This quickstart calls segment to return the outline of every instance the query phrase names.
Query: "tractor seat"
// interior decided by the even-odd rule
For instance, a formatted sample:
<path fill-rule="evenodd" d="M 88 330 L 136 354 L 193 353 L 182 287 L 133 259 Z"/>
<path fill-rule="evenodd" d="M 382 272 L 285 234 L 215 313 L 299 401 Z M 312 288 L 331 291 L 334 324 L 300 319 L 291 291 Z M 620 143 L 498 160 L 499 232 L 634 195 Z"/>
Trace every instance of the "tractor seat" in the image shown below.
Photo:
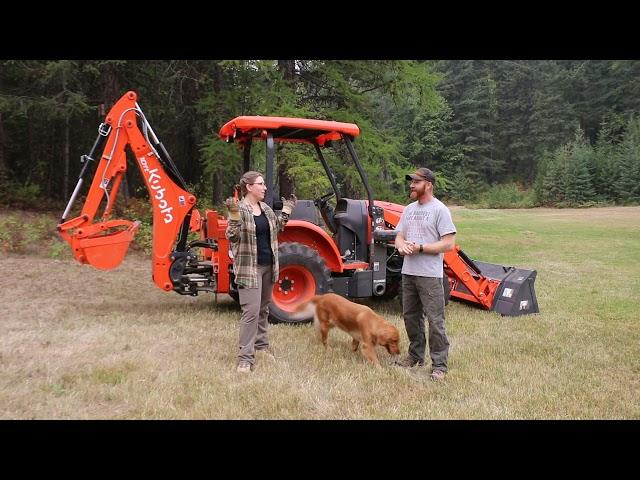
<path fill-rule="evenodd" d="M 335 235 L 336 243 L 341 255 L 345 255 L 348 250 L 350 253 L 345 260 L 359 261 L 367 259 L 368 242 L 367 237 L 369 218 L 368 212 L 364 201 L 342 198 L 337 201 L 333 217 L 337 228 Z"/>
<path fill-rule="evenodd" d="M 313 201 L 314 200 L 298 200 L 289 218 L 291 220 L 303 220 L 314 224 L 320 227 L 322 221 Z M 278 210 L 282 210 L 282 201 L 274 202 L 274 208 L 279 206 Z"/>

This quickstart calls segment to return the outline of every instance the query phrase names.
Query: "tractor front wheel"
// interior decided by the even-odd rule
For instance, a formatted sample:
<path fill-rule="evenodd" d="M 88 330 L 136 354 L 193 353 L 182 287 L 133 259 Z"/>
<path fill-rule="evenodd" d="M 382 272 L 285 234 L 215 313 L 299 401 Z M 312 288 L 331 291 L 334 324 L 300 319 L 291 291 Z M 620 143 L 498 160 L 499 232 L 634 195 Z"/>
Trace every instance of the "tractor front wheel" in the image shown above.
<path fill-rule="evenodd" d="M 281 243 L 279 250 L 279 277 L 273 288 L 269 319 L 270 323 L 286 323 L 297 324 L 310 322 L 312 317 L 295 321 L 289 317 L 296 306 L 318 294 L 327 293 L 329 286 L 330 272 L 321 256 L 316 251 L 305 245 L 294 242 Z"/>

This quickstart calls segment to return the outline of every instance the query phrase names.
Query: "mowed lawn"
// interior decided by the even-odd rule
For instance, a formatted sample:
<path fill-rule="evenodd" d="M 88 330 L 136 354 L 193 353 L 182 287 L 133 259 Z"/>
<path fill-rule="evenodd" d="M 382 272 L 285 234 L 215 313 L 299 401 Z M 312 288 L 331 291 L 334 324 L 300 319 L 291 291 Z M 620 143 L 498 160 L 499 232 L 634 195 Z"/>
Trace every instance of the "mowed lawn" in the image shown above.
<path fill-rule="evenodd" d="M 161 292 L 151 281 L 151 259 L 131 253 L 120 267 L 108 273 L 78 264 L 68 256 L 53 261 L 44 250 L 27 254 L 0 253 L 0 419 L 629 419 L 640 419 L 640 206 L 590 209 L 475 210 L 452 208 L 460 247 L 473 259 L 537 270 L 536 290 L 541 314 L 510 318 L 452 301 L 446 309 L 447 327 L 451 343 L 448 379 L 442 383 L 429 382 L 427 369 L 411 372 L 392 367 L 386 350 L 377 351 L 384 368 L 375 371 L 360 354 L 350 351 L 350 337 L 333 329 L 325 353 L 311 325 L 271 325 L 271 342 L 279 358 L 274 362 L 259 357 L 254 373 L 242 376 L 235 372 L 239 310 L 227 295 L 190 297 Z M 392 302 L 370 304 L 400 329 L 403 353 L 408 343 L 399 306 Z"/>

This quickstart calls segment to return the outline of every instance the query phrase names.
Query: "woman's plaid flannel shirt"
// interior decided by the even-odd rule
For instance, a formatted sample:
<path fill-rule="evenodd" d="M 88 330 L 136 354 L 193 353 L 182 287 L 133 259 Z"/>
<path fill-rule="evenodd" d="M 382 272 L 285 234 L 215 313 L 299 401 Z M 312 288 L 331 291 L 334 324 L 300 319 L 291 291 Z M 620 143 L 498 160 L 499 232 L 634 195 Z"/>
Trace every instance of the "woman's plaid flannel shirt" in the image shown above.
<path fill-rule="evenodd" d="M 255 223 L 251 206 L 244 199 L 239 202 L 241 221 L 229 219 L 225 237 L 229 240 L 234 261 L 233 268 L 236 284 L 245 288 L 257 288 L 257 245 Z M 282 213 L 276 216 L 272 209 L 264 202 L 260 202 L 261 209 L 265 214 L 270 227 L 270 239 L 272 254 L 272 283 L 276 282 L 279 274 L 278 251 L 278 232 L 282 231 L 288 220 L 289 215 Z"/>

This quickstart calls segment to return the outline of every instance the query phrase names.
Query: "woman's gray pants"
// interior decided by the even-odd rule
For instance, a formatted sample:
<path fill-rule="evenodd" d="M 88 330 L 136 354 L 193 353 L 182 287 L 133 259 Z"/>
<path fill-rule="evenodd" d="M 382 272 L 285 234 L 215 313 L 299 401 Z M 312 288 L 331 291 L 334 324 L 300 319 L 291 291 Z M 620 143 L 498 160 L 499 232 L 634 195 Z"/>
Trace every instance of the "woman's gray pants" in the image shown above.
<path fill-rule="evenodd" d="M 272 265 L 258 265 L 258 288 L 238 288 L 239 300 L 242 310 L 240 321 L 239 345 L 238 362 L 246 361 L 253 365 L 255 361 L 255 350 L 266 349 L 269 345 L 267 332 L 269 309 L 272 293 Z"/>

